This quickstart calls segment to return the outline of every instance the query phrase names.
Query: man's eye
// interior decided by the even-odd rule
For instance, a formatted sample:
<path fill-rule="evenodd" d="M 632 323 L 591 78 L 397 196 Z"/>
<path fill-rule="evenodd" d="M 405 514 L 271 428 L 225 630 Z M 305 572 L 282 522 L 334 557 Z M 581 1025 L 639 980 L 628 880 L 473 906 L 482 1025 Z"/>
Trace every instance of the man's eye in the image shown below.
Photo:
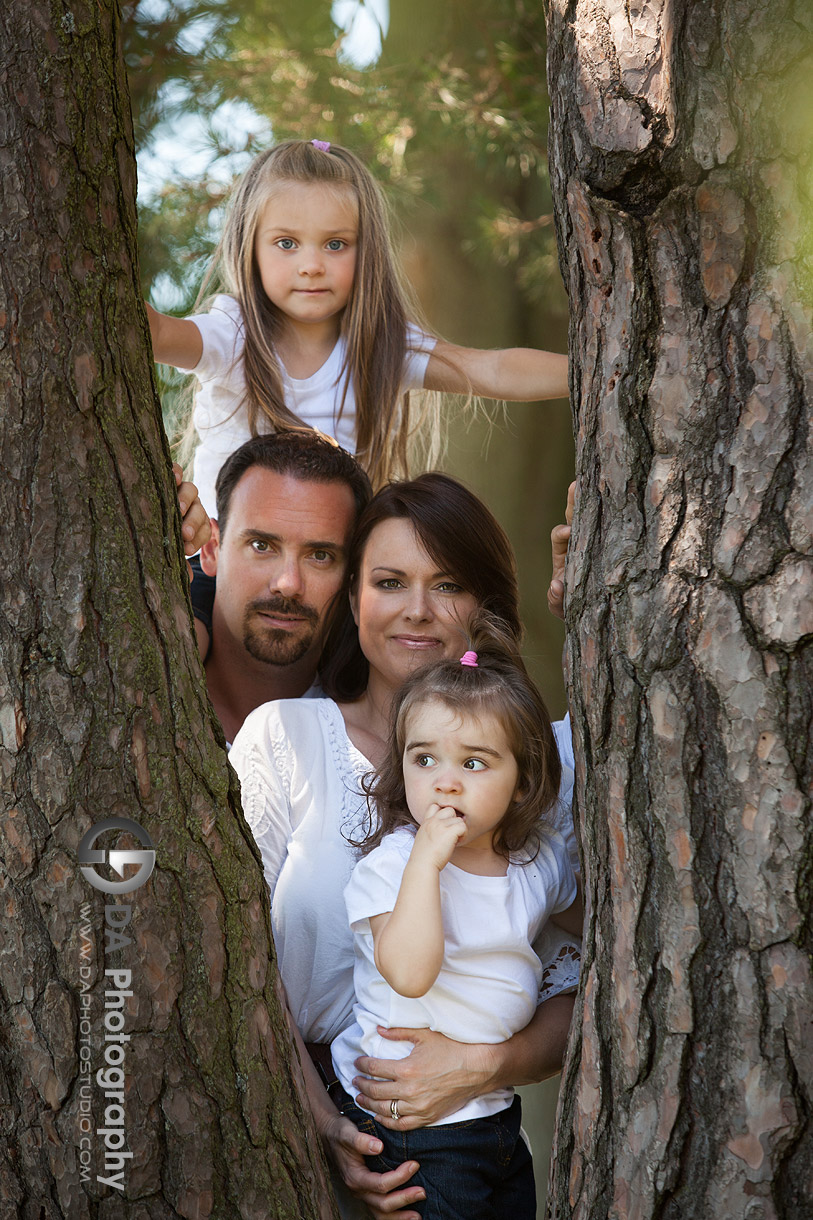
<path fill-rule="evenodd" d="M 283 238 L 277 240 L 276 245 L 283 250 L 291 250 L 295 248 L 295 242 L 289 238 Z"/>
<path fill-rule="evenodd" d="M 259 539 L 251 540 L 251 546 L 254 551 L 258 553 L 264 553 L 269 549 L 269 545 L 267 541 Z"/>
<path fill-rule="evenodd" d="M 313 559 L 320 563 L 327 563 L 333 559 L 333 554 L 329 551 L 320 549 L 313 552 Z"/>

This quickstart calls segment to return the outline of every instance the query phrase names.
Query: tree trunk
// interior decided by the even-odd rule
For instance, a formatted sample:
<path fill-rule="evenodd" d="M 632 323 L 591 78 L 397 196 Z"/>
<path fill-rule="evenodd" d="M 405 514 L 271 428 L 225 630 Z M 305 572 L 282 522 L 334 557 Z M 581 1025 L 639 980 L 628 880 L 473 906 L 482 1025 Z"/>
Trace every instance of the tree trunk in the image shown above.
<path fill-rule="evenodd" d="M 813 1195 L 811 908 L 813 485 L 810 432 L 813 373 L 810 181 L 813 126 L 813 9 L 800 0 L 549 0 L 549 82 L 552 99 L 551 156 L 563 272 L 570 297 L 579 498 L 568 575 L 569 663 L 589 920 L 580 1003 L 566 1069 L 549 1214 L 558 1218 L 800 1220 Z"/>
<path fill-rule="evenodd" d="M 0 592 L 0 750 L 5 806 L 0 834 L 3 928 L 0 937 L 0 1213 L 1 1217 L 288 1218 L 335 1216 L 312 1120 L 299 1095 L 300 1072 L 287 1035 L 270 939 L 266 889 L 206 697 L 192 634 L 175 501 L 155 394 L 135 260 L 135 175 L 127 93 L 115 5 L 109 0 L 25 0 L 0 13 L 0 226 L 4 256 L 0 294 L 2 588 Z M 95 889 L 76 859 L 84 834 L 107 818 L 138 822 L 154 844 L 157 863 L 150 879 L 118 897 Z M 146 846 L 107 834 L 95 848 Z M 102 863 L 94 874 L 113 883 L 122 879 Z"/>

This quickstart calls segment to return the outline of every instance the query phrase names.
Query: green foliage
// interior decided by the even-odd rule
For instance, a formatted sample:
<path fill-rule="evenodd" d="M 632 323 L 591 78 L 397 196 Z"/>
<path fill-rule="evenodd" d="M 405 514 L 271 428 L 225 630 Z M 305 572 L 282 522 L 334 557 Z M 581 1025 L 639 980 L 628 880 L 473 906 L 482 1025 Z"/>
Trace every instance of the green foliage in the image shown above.
<path fill-rule="evenodd" d="M 196 183 L 170 177 L 159 196 L 140 203 L 141 263 L 145 292 L 163 272 L 189 309 L 206 257 L 213 248 L 228 182 L 223 173 L 225 158 L 254 152 L 258 135 L 229 140 L 215 122 L 223 103 L 245 103 L 258 115 L 258 132 L 268 122 L 274 139 L 323 137 L 353 147 L 384 184 L 397 214 L 407 219 L 416 206 L 456 215 L 465 249 L 473 260 L 515 265 L 519 290 L 529 300 L 539 299 L 556 279 L 546 161 L 548 101 L 544 77 L 545 46 L 543 6 L 507 0 L 392 0 L 390 28 L 377 64 L 362 70 L 342 60 L 343 38 L 332 21 L 330 0 L 283 0 L 272 7 L 264 0 L 131 0 L 123 12 L 138 146 L 147 148 L 161 120 L 191 113 L 211 117 L 209 170 Z M 461 158 L 477 177 L 478 188 L 468 199 L 463 217 L 453 178 Z"/>

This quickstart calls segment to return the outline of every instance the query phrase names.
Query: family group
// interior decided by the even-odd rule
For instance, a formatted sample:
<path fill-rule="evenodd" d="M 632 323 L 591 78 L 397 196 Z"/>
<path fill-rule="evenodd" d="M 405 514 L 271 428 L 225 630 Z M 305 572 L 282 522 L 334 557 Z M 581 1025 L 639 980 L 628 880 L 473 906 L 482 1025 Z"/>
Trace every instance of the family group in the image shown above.
<path fill-rule="evenodd" d="M 430 390 L 516 401 L 567 396 L 567 357 L 527 348 L 485 352 L 444 343 L 419 324 L 393 257 L 381 193 L 367 168 L 345 147 L 314 140 L 285 142 L 257 157 L 236 188 L 206 287 L 218 289 L 205 311 L 183 320 L 148 309 L 155 359 L 192 373 L 199 382 L 191 421 L 198 438 L 191 485 L 178 479 L 187 551 L 197 551 L 192 594 L 208 689 L 241 781 L 243 809 L 263 860 L 277 954 L 316 1121 L 332 1162 L 342 1214 L 432 1220 L 534 1220 L 534 1174 L 514 1086 L 542 1079 L 560 1068 L 577 983 L 582 909 L 570 800 L 573 760 L 567 722 L 553 724 L 523 662 L 516 568 L 510 541 L 486 505 L 460 482 L 436 470 L 406 478 L 411 443 L 422 432 L 429 453 L 440 428 L 438 409 L 411 413 L 408 390 Z"/>

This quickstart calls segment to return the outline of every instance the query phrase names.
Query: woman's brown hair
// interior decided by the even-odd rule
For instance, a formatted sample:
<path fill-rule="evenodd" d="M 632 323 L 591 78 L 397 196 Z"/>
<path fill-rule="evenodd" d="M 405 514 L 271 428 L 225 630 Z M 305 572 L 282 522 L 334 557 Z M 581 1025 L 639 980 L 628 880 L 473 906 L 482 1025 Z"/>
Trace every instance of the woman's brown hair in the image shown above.
<path fill-rule="evenodd" d="M 509 539 L 487 506 L 457 479 L 431 471 L 415 479 L 392 482 L 378 492 L 360 516 L 350 549 L 344 583 L 335 601 L 326 634 L 320 677 L 325 694 L 342 702 L 358 698 L 366 689 L 370 667 L 359 646 L 358 633 L 349 611 L 349 595 L 359 574 L 366 545 L 377 524 L 390 519 L 408 519 L 430 558 L 476 599 L 479 608 L 491 614 L 518 647 L 522 635 L 515 559 Z M 462 624 L 461 643 L 467 625 Z"/>

